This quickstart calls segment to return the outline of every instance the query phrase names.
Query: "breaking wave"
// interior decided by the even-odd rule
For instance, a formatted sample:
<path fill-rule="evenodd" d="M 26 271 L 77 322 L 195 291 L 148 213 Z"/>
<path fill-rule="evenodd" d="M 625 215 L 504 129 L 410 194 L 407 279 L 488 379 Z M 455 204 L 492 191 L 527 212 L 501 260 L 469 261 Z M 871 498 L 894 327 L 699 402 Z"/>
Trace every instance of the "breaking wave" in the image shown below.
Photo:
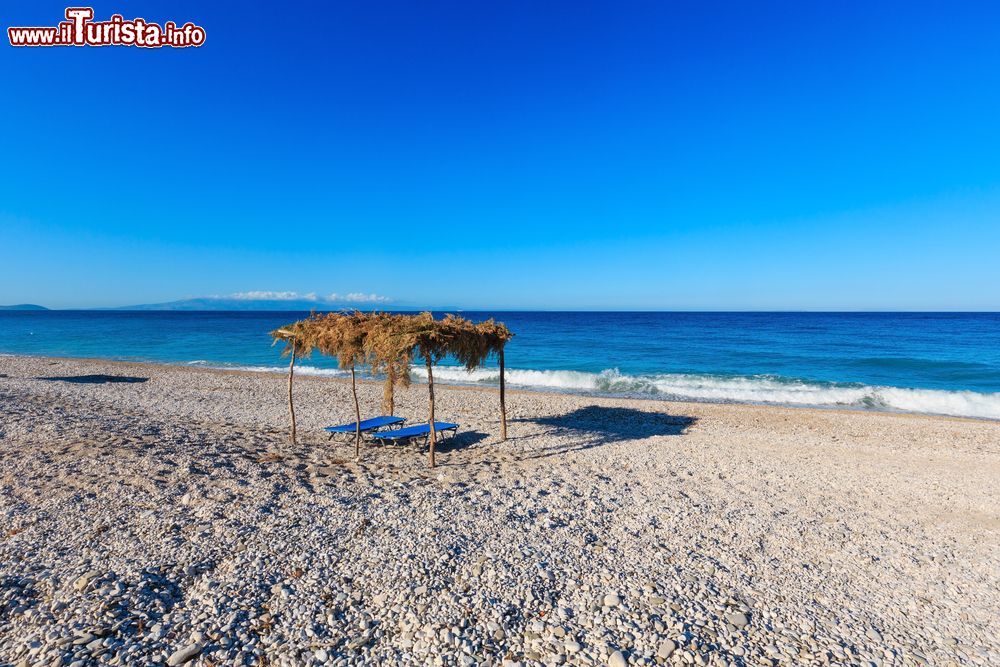
<path fill-rule="evenodd" d="M 653 397 L 668 399 L 832 407 L 848 407 L 983 418 L 1000 419 L 1000 393 L 904 388 L 847 383 L 814 382 L 767 375 L 734 376 L 684 374 L 624 374 L 615 369 L 594 373 L 576 371 L 508 369 L 507 380 L 511 386 L 626 396 Z M 468 384 L 496 384 L 499 380 L 498 370 L 480 369 L 471 372 L 459 367 L 439 367 L 434 369 L 435 379 L 445 382 Z M 426 370 L 414 368 L 414 376 L 426 378 Z"/>
<path fill-rule="evenodd" d="M 843 407 L 995 419 L 1000 419 L 1000 393 L 987 393 L 877 386 L 854 383 L 817 382 L 770 375 L 734 376 L 699 374 L 625 374 L 616 369 L 607 369 L 598 373 L 566 370 L 507 369 L 508 386 L 518 388 L 631 397 L 718 402 L 730 402 L 825 407 Z M 500 372 L 496 369 L 479 369 L 469 372 L 462 367 L 437 366 L 433 369 L 435 381 L 447 384 L 480 385 L 497 385 Z M 222 365 L 196 360 L 188 365 L 256 372 L 286 373 L 287 367 L 273 366 Z M 349 371 L 296 364 L 296 374 L 340 378 L 349 377 Z M 426 380 L 426 369 L 414 365 L 411 374 L 415 380 Z"/>
<path fill-rule="evenodd" d="M 184 365 L 208 368 L 236 371 L 271 373 L 287 373 L 287 366 L 271 366 L 236 364 L 220 362 L 212 362 L 203 360 L 187 361 Z M 323 368 L 302 364 L 295 364 L 295 375 L 304 375 L 341 378 L 350 377 L 350 371 L 333 368 Z"/>

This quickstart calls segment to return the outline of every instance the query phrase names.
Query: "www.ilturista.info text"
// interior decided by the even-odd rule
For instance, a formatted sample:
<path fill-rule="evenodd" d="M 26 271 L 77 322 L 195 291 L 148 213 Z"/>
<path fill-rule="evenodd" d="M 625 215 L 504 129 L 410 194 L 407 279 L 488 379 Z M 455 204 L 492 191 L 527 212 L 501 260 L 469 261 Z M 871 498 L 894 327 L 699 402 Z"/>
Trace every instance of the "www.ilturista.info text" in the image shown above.
<path fill-rule="evenodd" d="M 170 20 L 163 25 L 147 22 L 141 18 L 127 20 L 118 14 L 112 15 L 108 21 L 93 21 L 94 11 L 88 7 L 66 8 L 66 20 L 53 27 L 11 27 L 7 29 L 11 46 L 41 47 L 46 46 L 133 46 L 149 48 L 170 47 L 199 47 L 204 44 L 206 37 L 205 29 L 190 22 L 180 26 Z"/>

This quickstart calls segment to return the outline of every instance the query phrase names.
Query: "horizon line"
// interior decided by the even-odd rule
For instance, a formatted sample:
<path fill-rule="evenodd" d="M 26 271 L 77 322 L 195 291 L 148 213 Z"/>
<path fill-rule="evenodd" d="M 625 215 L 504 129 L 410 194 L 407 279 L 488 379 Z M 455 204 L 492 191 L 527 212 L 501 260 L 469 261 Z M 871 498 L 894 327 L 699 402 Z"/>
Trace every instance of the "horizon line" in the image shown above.
<path fill-rule="evenodd" d="M 365 308 L 311 309 L 292 308 L 286 309 L 269 308 L 265 309 L 171 309 L 118 307 L 114 306 L 100 307 L 80 307 L 29 309 L 19 309 L 8 306 L 0 306 L 0 312 L 40 313 L 47 312 L 118 312 L 141 313 L 207 313 L 330 312 L 345 310 L 371 310 L 387 312 L 450 312 L 524 313 L 528 312 L 553 313 L 713 313 L 721 314 L 732 313 L 755 313 L 792 314 L 796 313 L 841 314 L 869 313 L 874 314 L 1000 314 L 1000 309 L 927 309 L 855 308 L 823 309 L 801 308 L 766 308 L 762 309 L 744 308 L 643 308 L 623 309 L 587 307 L 583 308 L 551 308 L 541 307 L 529 308 L 503 307 L 499 308 L 479 307 L 443 307 L 439 306 L 390 308 Z"/>

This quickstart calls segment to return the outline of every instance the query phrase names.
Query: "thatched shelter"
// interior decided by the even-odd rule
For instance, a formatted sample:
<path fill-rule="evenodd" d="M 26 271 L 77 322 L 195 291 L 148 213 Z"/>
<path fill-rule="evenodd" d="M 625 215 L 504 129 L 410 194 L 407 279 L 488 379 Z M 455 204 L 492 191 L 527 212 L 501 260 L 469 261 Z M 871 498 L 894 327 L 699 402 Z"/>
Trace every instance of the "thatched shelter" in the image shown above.
<path fill-rule="evenodd" d="M 367 363 L 373 373 L 384 373 L 383 411 L 391 415 L 394 410 L 394 389 L 397 384 L 408 385 L 410 380 L 410 367 L 415 357 L 420 357 L 425 365 L 428 379 L 429 465 L 434 468 L 436 440 L 433 367 L 449 354 L 470 371 L 482 365 L 491 356 L 497 356 L 500 367 L 500 400 L 502 439 L 507 437 L 505 402 L 504 347 L 513 335 L 504 324 L 491 320 L 476 324 L 462 317 L 449 315 L 437 321 L 431 312 L 410 315 L 383 313 L 355 313 L 334 313 L 316 315 L 273 332 L 271 336 L 286 342 L 286 353 L 292 356 L 289 374 L 289 408 L 292 424 L 292 438 L 294 443 L 295 422 L 291 388 L 295 355 L 317 349 L 324 354 L 337 357 L 340 368 L 351 370 L 356 420 L 355 444 L 356 456 L 360 457 L 360 411 L 356 386 L 356 366 Z"/>

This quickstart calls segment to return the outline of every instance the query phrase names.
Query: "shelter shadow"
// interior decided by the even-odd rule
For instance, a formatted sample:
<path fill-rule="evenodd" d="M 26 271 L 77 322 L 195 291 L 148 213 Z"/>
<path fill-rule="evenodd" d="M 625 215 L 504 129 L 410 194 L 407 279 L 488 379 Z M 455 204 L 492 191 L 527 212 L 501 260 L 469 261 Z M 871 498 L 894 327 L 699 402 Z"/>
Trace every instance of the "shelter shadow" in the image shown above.
<path fill-rule="evenodd" d="M 94 374 L 92 375 L 62 376 L 39 377 L 35 379 L 46 381 L 56 381 L 73 383 L 88 384 L 123 383 L 142 383 L 147 382 L 149 378 L 143 377 Z"/>
<path fill-rule="evenodd" d="M 488 434 L 477 431 L 463 431 L 460 429 L 457 434 L 438 441 L 435 447 L 436 451 L 453 451 L 463 449 L 481 442 L 489 437 Z"/>
<path fill-rule="evenodd" d="M 682 436 L 697 420 L 692 416 L 676 415 L 628 408 L 591 405 L 560 415 L 514 420 L 519 422 L 539 424 L 551 428 L 540 435 L 572 436 L 576 444 L 549 448 L 543 455 L 583 449 L 630 440 L 639 440 L 655 436 Z"/>

